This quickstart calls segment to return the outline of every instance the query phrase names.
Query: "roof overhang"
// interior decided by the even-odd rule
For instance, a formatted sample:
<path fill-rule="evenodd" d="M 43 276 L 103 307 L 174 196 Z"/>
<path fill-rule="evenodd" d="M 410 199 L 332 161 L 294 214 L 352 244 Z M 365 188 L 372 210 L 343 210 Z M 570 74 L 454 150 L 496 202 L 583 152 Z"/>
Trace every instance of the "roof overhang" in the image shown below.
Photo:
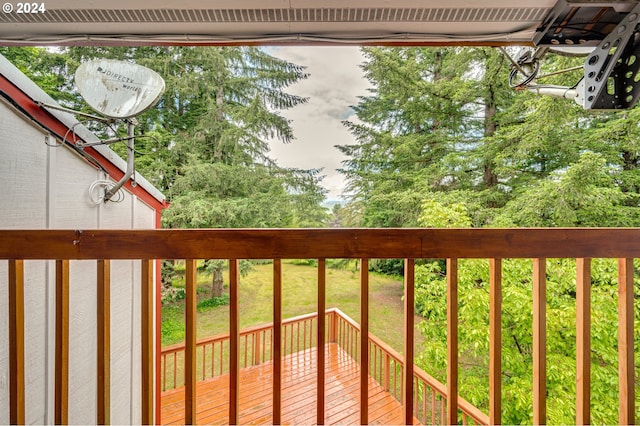
<path fill-rule="evenodd" d="M 46 10 L 19 13 L 17 1 L 9 0 L 12 11 L 0 13 L 0 44 L 63 45 L 126 45 L 155 44 L 191 45 L 240 44 L 346 44 L 483 45 L 532 44 L 536 33 L 556 5 L 557 0 L 396 0 L 361 0 L 349 2 L 334 0 L 185 0 L 180 2 L 164 0 L 121 0 L 99 1 L 56 0 L 38 1 L 36 5 L 43 4 Z M 613 3 L 605 1 L 597 3 L 607 5 Z"/>

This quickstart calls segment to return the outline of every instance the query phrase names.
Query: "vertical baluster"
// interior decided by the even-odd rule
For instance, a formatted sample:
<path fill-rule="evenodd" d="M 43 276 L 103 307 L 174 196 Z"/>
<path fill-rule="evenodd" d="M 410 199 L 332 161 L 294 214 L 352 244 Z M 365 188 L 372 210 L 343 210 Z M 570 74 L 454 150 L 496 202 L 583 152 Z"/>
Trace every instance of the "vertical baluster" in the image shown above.
<path fill-rule="evenodd" d="M 402 399 L 404 406 L 404 418 L 405 424 L 413 424 L 413 418 L 414 402 L 413 398 L 414 390 L 414 382 L 413 378 L 414 366 L 414 273 L 415 261 L 412 259 L 405 259 L 404 307 L 404 353 L 405 359 L 402 395 Z"/>
<path fill-rule="evenodd" d="M 369 351 L 369 374 L 373 379 L 377 381 L 376 372 L 376 365 L 377 347 L 374 342 L 369 341 L 368 343 Z"/>
<path fill-rule="evenodd" d="M 97 383 L 97 424 L 110 424 L 110 260 L 98 260 L 97 265 L 97 374 L 98 378 Z M 142 367 L 144 370 L 144 363 Z"/>
<path fill-rule="evenodd" d="M 224 346 L 224 342 L 221 342 L 219 346 L 220 350 L 219 351 L 219 375 L 222 375 L 224 371 L 224 361 L 223 354 Z"/>
<path fill-rule="evenodd" d="M 384 386 L 383 386 L 386 391 L 389 391 L 390 387 L 390 358 L 389 354 L 385 352 L 384 355 L 384 363 L 383 382 Z"/>
<path fill-rule="evenodd" d="M 261 354 L 262 346 L 260 341 L 262 332 L 256 332 L 253 334 L 254 344 L 254 365 L 257 365 L 261 363 Z"/>
<path fill-rule="evenodd" d="M 215 341 L 211 344 L 211 377 L 215 377 L 216 375 L 216 343 L 219 343 Z"/>
<path fill-rule="evenodd" d="M 162 366 L 163 370 L 162 381 L 162 390 L 165 391 L 166 389 L 166 377 L 167 373 L 166 369 L 167 363 L 167 359 L 166 355 L 163 355 L 162 358 Z"/>
<path fill-rule="evenodd" d="M 279 343 L 282 347 L 281 355 L 287 356 L 286 355 L 289 349 L 289 344 L 290 340 L 288 336 L 289 331 L 289 328 L 287 324 L 286 324 L 282 326 L 283 331 L 282 332 L 282 341 Z M 274 343 L 275 345 L 275 340 Z"/>
<path fill-rule="evenodd" d="M 176 388 L 178 383 L 177 376 L 177 354 L 175 351 L 173 354 L 173 388 Z"/>
<path fill-rule="evenodd" d="M 154 261 L 144 259 L 141 262 L 141 295 L 142 299 L 141 312 L 141 354 L 142 384 L 141 396 L 142 400 L 141 409 L 141 420 L 142 424 L 154 424 L 154 394 L 153 390 L 154 376 L 154 352 L 153 341 L 154 319 L 153 309 L 154 303 Z"/>
<path fill-rule="evenodd" d="M 310 321 L 305 321 L 303 324 L 303 349 L 306 354 L 307 344 L 307 329 L 309 322 Z"/>
<path fill-rule="evenodd" d="M 424 387 L 423 385 L 422 404 L 422 411 L 423 415 L 421 419 L 422 423 L 426 425 L 427 419 L 427 386 L 426 382 L 423 382 Z"/>
<path fill-rule="evenodd" d="M 502 296 L 501 286 L 502 274 L 502 264 L 500 259 L 490 259 L 490 341 L 489 382 L 490 393 L 489 402 L 489 410 L 490 424 L 501 424 L 501 337 L 501 318 Z M 463 420 L 467 419 L 463 416 Z"/>
<path fill-rule="evenodd" d="M 338 332 L 337 337 L 339 345 L 344 349 L 344 352 L 349 353 L 349 348 L 347 344 L 348 342 L 348 337 L 345 333 L 345 327 L 341 319 L 339 319 L 338 326 Z"/>
<path fill-rule="evenodd" d="M 436 424 L 436 394 L 435 389 L 431 388 L 431 424 L 434 425 Z"/>
<path fill-rule="evenodd" d="M 185 386 L 185 422 L 187 425 L 196 423 L 196 305 L 197 266 L 196 260 L 190 259 L 185 261 L 186 283 L 186 305 L 185 310 L 186 318 L 184 364 Z"/>
<path fill-rule="evenodd" d="M 69 371 L 68 367 L 69 357 L 69 260 L 56 260 L 56 339 L 55 362 L 55 420 L 56 424 L 68 424 L 68 389 Z"/>
<path fill-rule="evenodd" d="M 245 344 L 244 353 L 244 363 L 243 367 L 245 367 L 248 365 L 247 362 L 248 352 L 249 348 L 248 343 L 248 335 L 245 335 L 244 338 L 244 346 Z"/>
<path fill-rule="evenodd" d="M 619 390 L 619 424 L 635 424 L 635 409 L 634 405 L 635 401 L 634 388 L 634 335 L 634 270 L 633 259 L 618 259 L 618 330 Z"/>
<path fill-rule="evenodd" d="M 201 381 L 205 379 L 206 375 L 206 369 L 205 371 L 206 366 L 205 364 L 208 344 L 205 344 L 201 345 L 197 345 L 198 352 L 201 354 L 201 357 L 198 364 L 198 368 L 200 371 L 198 375 L 198 380 Z"/>
<path fill-rule="evenodd" d="M 533 259 L 533 382 L 533 423 L 537 425 L 546 424 L 546 258 Z"/>
<path fill-rule="evenodd" d="M 286 356 L 289 347 L 289 343 L 290 339 L 288 337 L 288 324 L 287 326 L 286 324 L 282 326 L 282 340 L 279 344 L 282 346 L 281 355 Z M 275 344 L 275 339 L 274 341 L 274 346 Z"/>
<path fill-rule="evenodd" d="M 396 399 L 398 399 L 398 377 L 397 364 L 394 359 L 393 362 L 393 371 L 394 379 L 393 394 Z"/>
<path fill-rule="evenodd" d="M 353 358 L 352 340 L 351 336 L 353 331 L 349 326 L 348 328 L 346 322 L 343 321 L 341 325 L 343 333 L 345 334 L 346 346 L 345 346 L 347 354 Z"/>
<path fill-rule="evenodd" d="M 325 328 L 326 294 L 326 259 L 318 259 L 318 290 L 317 297 L 318 309 L 316 358 L 317 363 L 316 367 L 317 373 L 317 425 L 323 425 L 325 421 Z"/>
<path fill-rule="evenodd" d="M 380 348 L 376 348 L 376 373 L 378 377 L 378 381 L 381 383 L 384 383 L 383 371 L 382 362 L 384 354 L 382 353 L 382 349 Z"/>
<path fill-rule="evenodd" d="M 368 424 L 368 354 L 367 350 L 369 327 L 369 300 L 368 259 L 361 259 L 361 271 L 360 314 L 361 329 L 360 332 L 360 424 L 364 425 Z"/>
<path fill-rule="evenodd" d="M 576 377 L 576 424 L 581 425 L 590 423 L 590 316 L 590 287 L 591 283 L 590 270 L 590 259 L 577 259 L 576 302 L 576 366 L 577 370 Z"/>
<path fill-rule="evenodd" d="M 452 425 L 457 423 L 457 416 L 458 406 L 457 402 L 458 396 L 458 275 L 458 263 L 457 259 L 447 259 L 447 331 L 448 349 L 447 372 L 447 412 L 446 423 Z"/>
<path fill-rule="evenodd" d="M 406 402 L 402 399 L 404 398 L 403 391 L 403 390 L 405 386 L 405 378 L 406 378 L 404 373 L 407 369 L 400 363 L 396 364 L 400 371 L 399 372 L 400 387 L 398 391 L 399 399 L 402 404 Z M 411 399 L 411 395 L 408 395 L 409 399 Z"/>
<path fill-rule="evenodd" d="M 239 324 L 239 264 L 237 259 L 231 259 L 229 261 L 230 291 L 230 346 L 229 373 L 229 396 L 229 424 L 236 425 L 239 423 L 239 342 L 240 335 Z"/>
<path fill-rule="evenodd" d="M 273 329 L 274 343 L 273 351 L 274 355 L 273 369 L 274 367 L 273 384 L 273 424 L 277 425 L 281 424 L 281 403 L 282 391 L 281 387 L 282 377 L 282 355 L 281 351 L 282 329 L 282 265 L 280 259 L 274 259 L 273 279 L 274 281 L 274 296 L 273 319 L 274 327 Z"/>
<path fill-rule="evenodd" d="M 338 317 L 334 310 L 332 312 L 330 317 L 329 338 L 329 342 L 334 343 L 336 343 L 338 338 Z"/>
<path fill-rule="evenodd" d="M 446 407 L 445 403 L 446 399 L 444 395 L 441 395 L 440 407 L 441 419 L 441 424 L 447 424 L 445 419 L 447 418 L 447 414 Z"/>
<path fill-rule="evenodd" d="M 9 260 L 8 265 L 9 303 L 9 361 L 10 399 L 9 403 L 10 407 L 10 411 L 9 416 L 11 424 L 25 424 L 25 385 L 24 377 L 25 372 L 24 355 L 24 260 Z"/>
<path fill-rule="evenodd" d="M 413 402 L 414 410 L 413 415 L 417 417 L 417 411 L 419 411 L 419 401 L 418 397 L 419 391 L 419 385 L 417 381 L 417 379 L 414 375 L 413 380 L 413 390 L 414 388 L 413 397 Z M 412 422 L 407 424 L 413 424 L 413 417 L 411 418 Z"/>

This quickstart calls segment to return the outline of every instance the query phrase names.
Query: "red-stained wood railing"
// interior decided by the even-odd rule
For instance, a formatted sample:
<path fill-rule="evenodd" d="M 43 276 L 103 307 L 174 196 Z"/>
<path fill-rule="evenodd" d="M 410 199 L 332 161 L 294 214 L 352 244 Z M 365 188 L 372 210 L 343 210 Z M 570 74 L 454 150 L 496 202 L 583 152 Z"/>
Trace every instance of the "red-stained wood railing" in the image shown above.
<path fill-rule="evenodd" d="M 24 294 L 24 262 L 30 260 L 58 260 L 57 267 L 61 272 L 67 260 L 97 260 L 130 259 L 146 262 L 157 259 L 229 259 L 231 264 L 229 370 L 231 378 L 236 377 L 242 362 L 238 304 L 238 259 L 274 259 L 274 307 L 278 307 L 283 284 L 276 269 L 281 259 L 360 259 L 363 266 L 371 259 L 447 259 L 447 284 L 448 339 L 446 388 L 439 390 L 434 384 L 431 405 L 438 406 L 439 420 L 431 412 L 431 418 L 440 423 L 465 422 L 474 416 L 468 413 L 459 418 L 460 410 L 468 412 L 458 394 L 458 259 L 471 258 L 489 259 L 494 266 L 492 292 L 495 300 L 490 310 L 494 319 L 490 331 L 495 340 L 489 355 L 493 385 L 490 391 L 491 422 L 499 422 L 501 406 L 498 372 L 501 368 L 497 339 L 498 335 L 499 259 L 520 258 L 534 259 L 533 283 L 534 337 L 534 421 L 545 424 L 545 284 L 543 261 L 547 258 L 577 258 L 576 423 L 590 423 L 590 258 L 617 258 L 619 267 L 619 343 L 619 423 L 635 423 L 633 312 L 633 259 L 640 257 L 640 229 L 556 229 L 321 229 L 147 230 L 3 230 L 0 236 L 0 259 L 8 260 L 9 388 L 9 419 L 11 423 L 25 423 Z M 368 329 L 368 274 L 364 266 L 361 273 L 361 309 L 363 336 L 351 331 L 339 336 L 335 327 L 328 329 L 329 339 L 340 339 L 368 371 L 378 362 L 369 348 Z M 68 351 L 63 314 L 56 329 L 56 339 L 62 346 L 54 351 L 60 358 L 54 386 L 62 399 L 56 402 L 64 421 L 65 391 L 64 356 Z M 194 405 L 197 368 L 194 315 L 192 310 L 187 319 L 187 341 L 189 386 L 187 407 Z M 141 322 L 147 322 L 141 330 L 144 364 L 153 352 L 148 335 L 153 326 L 147 311 Z M 153 377 L 142 373 L 141 406 L 146 413 L 153 389 Z M 238 388 L 237 379 L 230 381 L 230 424 L 238 421 L 237 402 Z M 366 371 L 361 371 L 361 422 L 368 419 L 367 406 Z M 419 399 L 414 391 L 414 403 L 403 403 L 407 420 L 419 406 L 428 405 L 428 398 Z M 411 388 L 426 388 L 416 380 L 415 384 L 404 383 L 409 372 L 398 376 L 400 397 Z M 284 335 L 275 343 L 284 356 L 285 325 L 279 326 L 277 312 L 275 318 L 277 332 Z M 195 285 L 188 285 L 187 300 L 195 298 Z M 412 330 L 406 327 L 403 340 L 409 343 Z M 390 378 L 399 367 L 385 367 Z M 141 422 L 158 422 L 162 419 L 149 419 L 144 413 Z M 274 380 L 274 396 L 280 391 L 281 384 Z M 105 380 L 104 399 L 109 396 L 109 384 Z M 148 269 L 143 267 L 142 281 L 148 280 Z M 195 421 L 193 412 L 184 417 L 189 422 Z M 277 403 L 273 421 L 279 417 Z M 323 279 L 319 270 L 318 283 Z"/>
<path fill-rule="evenodd" d="M 25 424 L 25 373 L 24 346 L 25 342 L 24 337 L 24 264 L 23 260 L 10 260 L 8 266 L 8 274 L 9 298 L 8 302 L 9 308 L 9 377 L 10 381 L 9 392 L 10 390 L 9 418 L 11 424 Z M 56 387 L 61 386 L 56 383 Z"/>
<path fill-rule="evenodd" d="M 377 337 L 369 333 L 368 344 L 368 350 L 370 362 L 369 374 L 387 391 L 393 395 L 399 402 L 406 406 L 405 393 L 406 395 L 406 374 L 404 357 Z M 412 413 L 422 424 L 442 424 L 446 422 L 447 387 L 436 379 L 418 367 L 414 366 L 411 397 Z M 348 356 L 357 361 L 360 359 L 360 346 L 353 343 L 359 341 L 361 334 L 360 325 L 336 308 L 327 311 L 329 315 L 335 311 L 337 324 L 337 337 L 336 342 L 345 351 Z M 458 398 L 457 413 L 465 422 L 469 419 L 478 424 L 489 424 L 489 417 L 460 396 Z"/>
<path fill-rule="evenodd" d="M 406 390 L 406 371 L 404 367 L 404 357 L 374 335 L 369 334 L 368 343 L 368 355 L 370 362 L 369 375 L 375 379 L 400 402 L 406 404 L 408 400 L 415 408 L 410 411 L 424 424 L 434 424 L 441 423 L 445 412 L 441 407 L 446 401 L 446 386 L 416 366 L 411 383 L 411 398 L 405 398 Z M 275 353 L 271 337 L 274 332 L 274 324 L 270 323 L 245 329 L 240 332 L 240 350 L 241 368 L 272 361 Z M 332 308 L 325 311 L 326 325 L 326 339 L 341 346 L 347 356 L 359 363 L 361 358 L 359 347 L 361 326 L 337 308 Z M 313 333 L 317 326 L 318 317 L 317 312 L 283 320 L 283 332 L 282 347 L 287 348 L 286 355 L 301 356 L 317 346 L 317 334 Z M 199 340 L 196 346 L 198 366 L 211 350 L 220 354 L 216 360 L 206 360 L 205 368 L 197 370 L 197 380 L 204 380 L 228 373 L 228 367 L 221 363 L 215 363 L 226 358 L 224 352 L 229 342 L 229 333 Z M 178 344 L 163 348 L 161 357 L 163 368 L 162 387 L 168 390 L 183 385 L 184 379 L 182 375 L 185 345 Z M 459 396 L 459 413 L 463 419 L 470 419 L 477 424 L 488 424 L 488 417 Z M 166 370 L 170 373 L 167 379 Z M 262 342 L 256 345 L 256 341 Z"/>
<path fill-rule="evenodd" d="M 229 373 L 229 351 L 230 333 L 226 333 L 198 340 L 196 344 L 196 380 L 200 381 Z M 273 345 L 274 339 L 274 326 L 272 322 L 268 324 L 250 327 L 239 332 L 239 368 L 244 368 L 273 360 L 275 351 L 278 347 Z M 282 321 L 282 354 L 302 354 L 317 346 L 317 313 L 313 313 L 286 319 Z M 162 348 L 161 359 L 161 385 L 163 392 L 174 388 L 184 386 L 184 363 L 185 343 L 180 343 Z M 330 328 L 332 310 L 328 310 L 327 315 Z"/>

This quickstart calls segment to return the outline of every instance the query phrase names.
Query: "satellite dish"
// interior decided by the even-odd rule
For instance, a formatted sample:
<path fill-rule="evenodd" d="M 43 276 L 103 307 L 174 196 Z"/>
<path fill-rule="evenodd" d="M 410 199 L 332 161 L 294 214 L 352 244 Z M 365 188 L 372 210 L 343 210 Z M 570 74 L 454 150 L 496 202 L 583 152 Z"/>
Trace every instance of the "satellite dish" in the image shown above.
<path fill-rule="evenodd" d="M 86 62 L 80 65 L 75 74 L 75 82 L 81 95 L 92 108 L 103 115 L 111 118 L 122 119 L 130 118 L 147 110 L 157 102 L 165 89 L 165 83 L 161 76 L 154 71 L 136 64 L 108 59 L 99 59 Z"/>

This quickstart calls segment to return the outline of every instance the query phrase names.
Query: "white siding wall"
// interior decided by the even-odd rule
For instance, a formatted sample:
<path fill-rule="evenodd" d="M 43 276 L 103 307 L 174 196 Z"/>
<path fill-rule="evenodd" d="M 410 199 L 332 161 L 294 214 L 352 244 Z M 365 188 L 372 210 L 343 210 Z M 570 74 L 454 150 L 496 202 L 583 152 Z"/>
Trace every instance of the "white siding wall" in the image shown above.
<path fill-rule="evenodd" d="M 3 192 L 0 207 L 0 229 L 89 229 L 102 228 L 123 229 L 155 227 L 155 211 L 127 191 L 124 202 L 95 205 L 89 200 L 88 189 L 91 183 L 106 177 L 69 148 L 48 148 L 44 142 L 45 133 L 5 103 L 0 101 L 0 186 Z M 140 423 L 140 265 L 138 261 L 113 261 L 111 287 L 111 420 L 113 424 Z M 25 275 L 25 324 L 26 406 L 27 424 L 53 423 L 54 385 L 55 266 L 53 262 L 27 261 Z M 69 422 L 75 424 L 95 424 L 96 408 L 96 362 L 97 354 L 96 331 L 96 261 L 72 261 L 70 267 L 70 333 Z M 0 425 L 9 423 L 7 261 L 0 261 Z"/>

